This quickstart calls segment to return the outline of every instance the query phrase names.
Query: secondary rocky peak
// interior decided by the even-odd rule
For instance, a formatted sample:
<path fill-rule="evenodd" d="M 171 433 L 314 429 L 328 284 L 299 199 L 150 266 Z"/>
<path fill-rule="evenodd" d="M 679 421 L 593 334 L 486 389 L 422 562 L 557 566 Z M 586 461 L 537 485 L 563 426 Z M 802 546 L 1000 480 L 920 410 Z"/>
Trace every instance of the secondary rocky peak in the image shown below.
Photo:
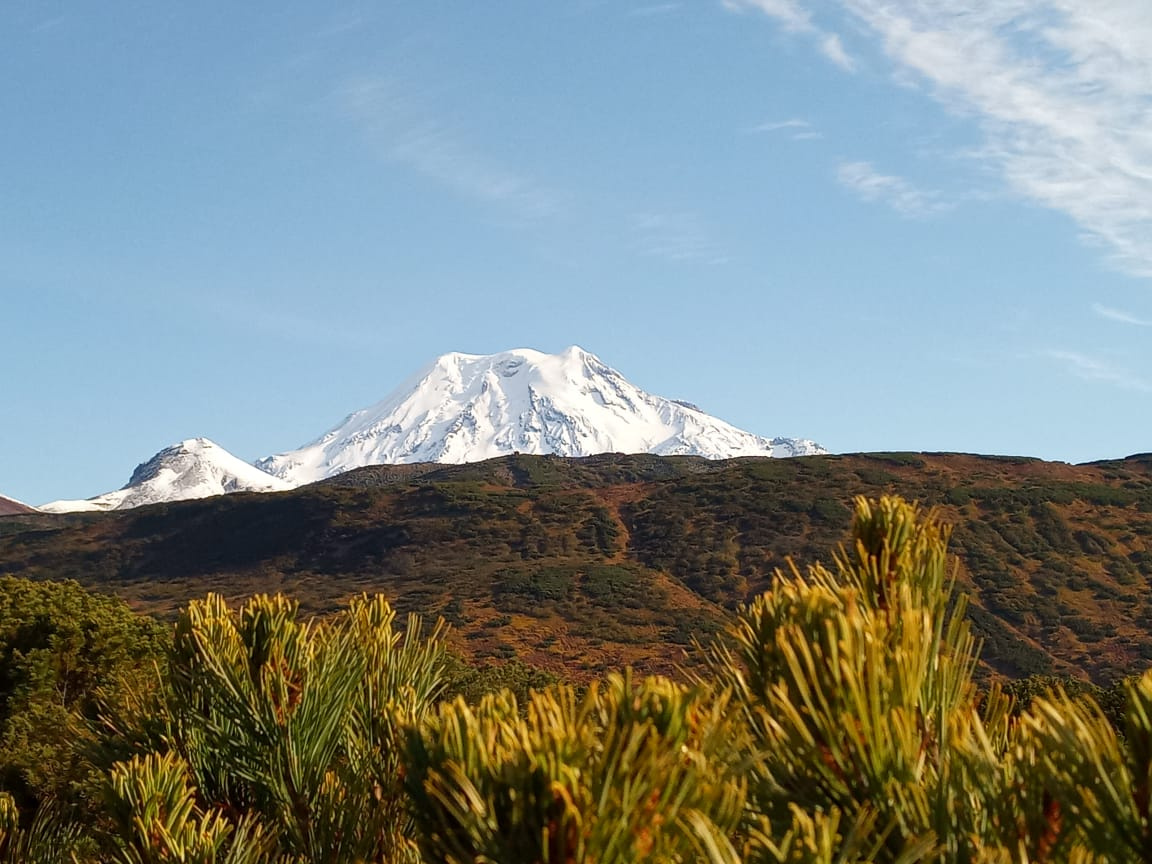
<path fill-rule="evenodd" d="M 41 509 L 50 512 L 96 511 L 124 509 L 149 504 L 190 499 L 241 491 L 279 491 L 291 488 L 291 484 L 263 472 L 206 438 L 191 438 L 164 448 L 133 471 L 128 483 L 119 490 L 83 500 L 63 500 L 44 505 Z"/>

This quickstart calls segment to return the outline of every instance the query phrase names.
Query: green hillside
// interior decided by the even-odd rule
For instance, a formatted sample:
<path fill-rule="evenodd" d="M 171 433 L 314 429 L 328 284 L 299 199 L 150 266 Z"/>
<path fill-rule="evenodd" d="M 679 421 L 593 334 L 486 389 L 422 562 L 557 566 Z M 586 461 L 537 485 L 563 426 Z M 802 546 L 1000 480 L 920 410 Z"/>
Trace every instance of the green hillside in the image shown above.
<path fill-rule="evenodd" d="M 879 454 L 726 461 L 612 454 L 575 460 L 518 455 L 464 466 L 384 466 L 359 470 L 291 493 L 229 496 L 108 514 L 12 516 L 0 520 L 0 571 L 37 579 L 73 579 L 123 597 L 142 610 L 169 616 L 189 599 L 214 590 L 235 601 L 258 591 L 283 591 L 298 597 L 305 612 L 328 613 L 359 592 L 384 592 L 399 610 L 443 615 L 453 626 L 455 643 L 477 658 L 515 657 L 580 678 L 629 663 L 654 673 L 674 670 L 690 640 L 716 632 L 736 605 L 764 589 L 790 556 L 802 561 L 825 559 L 843 541 L 853 496 L 894 492 L 938 508 L 955 529 L 951 547 L 961 561 L 961 579 L 973 600 L 972 617 L 990 667 L 1009 675 L 1083 673 L 1102 681 L 1142 669 L 1152 660 L 1152 458 L 1143 457 L 1077 466 L 1026 459 L 947 454 Z"/>

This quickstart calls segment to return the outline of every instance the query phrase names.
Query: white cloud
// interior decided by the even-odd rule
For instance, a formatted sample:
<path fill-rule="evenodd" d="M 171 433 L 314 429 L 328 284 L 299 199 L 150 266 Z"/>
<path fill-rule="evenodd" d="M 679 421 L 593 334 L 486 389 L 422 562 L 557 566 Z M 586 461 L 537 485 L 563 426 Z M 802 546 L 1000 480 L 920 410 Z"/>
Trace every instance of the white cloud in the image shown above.
<path fill-rule="evenodd" d="M 344 82 L 332 95 L 338 110 L 362 127 L 370 142 L 379 149 L 383 157 L 408 167 L 462 194 L 488 203 L 504 205 L 526 216 L 541 216 L 558 210 L 559 196 L 482 154 L 465 143 L 466 136 L 440 120 L 428 104 L 397 81 L 390 78 L 370 78 Z"/>
<path fill-rule="evenodd" d="M 790 139 L 795 141 L 824 139 L 823 133 L 813 128 L 808 121 L 798 118 L 791 118 L 783 121 L 768 121 L 753 127 L 751 131 L 761 133 L 788 132 Z"/>
<path fill-rule="evenodd" d="M 840 36 L 834 33 L 826 33 L 820 38 L 819 47 L 825 57 L 845 71 L 854 73 L 856 66 L 855 61 L 848 54 L 844 48 Z"/>
<path fill-rule="evenodd" d="M 753 131 L 760 132 L 770 132 L 791 129 L 805 130 L 809 129 L 811 125 L 808 121 L 798 118 L 791 118 L 781 121 L 768 121 L 760 124 L 754 127 Z"/>
<path fill-rule="evenodd" d="M 787 31 L 806 35 L 813 38 L 822 54 L 833 63 L 849 73 L 855 71 L 856 63 L 847 52 L 838 34 L 826 31 L 814 23 L 810 14 L 797 0 L 722 0 L 723 7 L 733 12 L 755 11 L 772 18 Z"/>
<path fill-rule="evenodd" d="M 843 6 L 878 37 L 883 49 L 904 76 L 912 72 L 944 105 L 975 118 L 982 126 L 986 142 L 977 155 L 996 167 L 1014 193 L 1073 218 L 1086 241 L 1103 248 L 1114 265 L 1134 275 L 1152 276 L 1152 13 L 1147 0 L 841 0 Z"/>
<path fill-rule="evenodd" d="M 1112 264 L 1130 274 L 1152 278 L 1152 7 L 1147 0 L 834 0 L 852 18 L 856 32 L 873 35 L 901 81 L 921 82 L 947 107 L 980 123 L 985 143 L 974 154 L 997 172 L 1014 194 L 1069 216 L 1079 228 L 1082 240 L 1103 250 Z M 723 0 L 723 6 L 734 11 L 758 11 L 777 21 L 787 31 L 812 37 L 825 56 L 850 71 L 855 65 L 835 34 L 818 27 L 807 7 L 796 0 Z"/>
<path fill-rule="evenodd" d="M 1140 318 L 1123 310 L 1096 303 L 1092 305 L 1093 312 L 1099 316 L 1106 319 L 1122 323 L 1143 327 L 1152 327 L 1152 320 Z"/>
<path fill-rule="evenodd" d="M 933 190 L 921 189 L 902 177 L 879 173 L 869 162 L 850 162 L 840 164 L 837 174 L 840 183 L 866 201 L 886 204 L 908 218 L 924 218 L 941 213 L 952 208 L 950 204 L 942 200 L 940 194 Z"/>
<path fill-rule="evenodd" d="M 797 32 L 809 32 L 815 29 L 808 14 L 796 0 L 722 0 L 724 7 L 732 11 L 741 11 L 754 10 L 762 13 L 776 20 L 787 29 Z"/>
<path fill-rule="evenodd" d="M 1083 380 L 1104 383 L 1126 390 L 1145 392 L 1152 392 L 1152 382 L 1105 358 L 1083 354 L 1079 352 L 1063 350 L 1047 350 L 1042 355 L 1062 364 L 1068 372 Z"/>
<path fill-rule="evenodd" d="M 341 317 L 338 312 L 321 312 L 314 308 L 296 312 L 292 307 L 260 302 L 231 293 L 208 289 L 197 289 L 209 302 L 198 305 L 199 313 L 213 320 L 213 326 L 228 328 L 251 337 L 253 333 L 291 345 L 371 355 L 387 351 L 394 340 L 378 326 L 373 317 L 361 314 Z"/>
<path fill-rule="evenodd" d="M 713 241 L 697 216 L 687 213 L 642 212 L 633 214 L 627 222 L 636 248 L 642 255 L 661 258 L 674 262 L 702 261 L 717 264 L 726 263 L 729 259 L 720 247 Z"/>
<path fill-rule="evenodd" d="M 626 13 L 631 17 L 650 17 L 668 14 L 679 10 L 683 4 L 679 2 L 664 2 L 662 3 L 655 3 L 637 7 L 631 9 Z"/>

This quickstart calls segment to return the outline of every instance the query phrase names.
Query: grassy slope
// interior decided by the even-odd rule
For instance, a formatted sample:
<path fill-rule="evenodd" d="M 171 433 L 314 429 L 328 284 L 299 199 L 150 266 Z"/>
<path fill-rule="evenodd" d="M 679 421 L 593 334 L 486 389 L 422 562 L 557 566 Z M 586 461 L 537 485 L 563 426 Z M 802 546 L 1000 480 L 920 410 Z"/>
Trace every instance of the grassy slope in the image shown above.
<path fill-rule="evenodd" d="M 323 613 L 358 591 L 384 591 L 400 608 L 449 618 L 460 644 L 475 656 L 521 658 L 577 677 L 623 663 L 669 672 L 691 639 L 718 630 L 729 608 L 765 586 L 790 555 L 801 563 L 826 559 L 845 535 L 852 496 L 892 491 L 940 507 L 956 527 L 953 545 L 962 562 L 961 578 L 975 596 L 974 620 L 986 639 L 985 656 L 993 667 L 1010 674 L 1083 671 L 1100 680 L 1147 666 L 1152 657 L 1152 460 L 1141 458 L 1082 466 L 955 454 L 874 454 L 713 463 L 698 459 L 608 455 L 578 460 L 517 456 L 464 466 L 398 466 L 364 469 L 292 493 L 229 496 L 111 514 L 11 517 L 0 521 L 0 571 L 38 578 L 70 578 L 117 593 L 144 610 L 167 614 L 188 598 L 215 589 L 234 599 L 258 591 L 285 590 L 297 595 L 308 610 Z"/>

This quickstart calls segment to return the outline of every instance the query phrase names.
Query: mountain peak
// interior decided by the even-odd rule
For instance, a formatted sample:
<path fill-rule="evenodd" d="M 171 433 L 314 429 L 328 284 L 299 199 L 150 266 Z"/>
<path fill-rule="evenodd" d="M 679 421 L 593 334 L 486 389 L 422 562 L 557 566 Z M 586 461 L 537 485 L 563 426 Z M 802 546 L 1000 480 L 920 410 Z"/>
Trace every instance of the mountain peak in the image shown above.
<path fill-rule="evenodd" d="M 294 484 L 310 482 L 363 465 L 420 462 L 468 463 L 514 452 L 582 456 L 605 452 L 650 453 L 728 458 L 739 456 L 786 456 L 826 452 L 810 440 L 781 438 L 769 439 L 740 430 L 687 404 L 645 393 L 587 350 L 574 344 L 555 355 L 524 347 L 487 355 L 453 352 L 440 356 L 378 404 L 352 414 L 321 437 L 296 450 L 259 461 L 258 467 Z"/>
<path fill-rule="evenodd" d="M 451 352 L 442 355 L 426 367 L 420 378 L 432 369 L 447 369 L 506 368 L 513 370 L 522 365 L 535 366 L 542 364 L 576 368 L 588 363 L 600 366 L 605 366 L 596 356 L 576 345 L 572 345 L 557 354 L 549 354 L 533 348 L 514 348 L 488 355 Z"/>
<path fill-rule="evenodd" d="M 233 455 L 209 439 L 200 437 L 187 439 L 162 449 L 150 459 L 136 467 L 126 485 L 119 490 L 84 500 L 63 500 L 44 505 L 41 509 L 50 512 L 99 511 L 124 509 L 155 503 L 199 498 L 239 491 L 279 491 L 291 488 L 291 484 L 263 472 Z"/>
<path fill-rule="evenodd" d="M 232 455 L 209 439 L 200 437 L 184 440 L 163 449 L 147 461 L 137 466 L 126 485 L 120 491 L 126 490 L 152 480 L 165 470 L 170 470 L 178 462 L 184 463 L 180 470 L 186 472 L 197 462 L 226 461 Z"/>

